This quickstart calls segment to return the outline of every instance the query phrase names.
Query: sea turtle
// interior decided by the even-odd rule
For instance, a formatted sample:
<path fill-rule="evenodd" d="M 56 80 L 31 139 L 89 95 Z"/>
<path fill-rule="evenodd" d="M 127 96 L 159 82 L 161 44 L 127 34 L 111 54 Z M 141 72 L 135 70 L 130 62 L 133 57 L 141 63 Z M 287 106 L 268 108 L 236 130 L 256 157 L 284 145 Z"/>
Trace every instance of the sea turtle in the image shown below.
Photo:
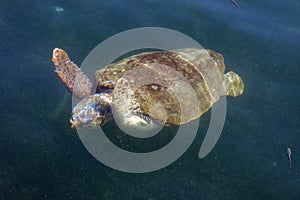
<path fill-rule="evenodd" d="M 96 94 L 91 93 L 93 86 L 92 82 L 69 57 L 63 49 L 54 48 L 52 60 L 56 73 L 68 90 L 81 100 L 73 109 L 70 121 L 71 127 L 93 127 L 104 124 L 107 121 L 112 118 L 112 114 L 117 113 L 125 125 L 138 127 L 151 126 L 155 123 L 162 123 L 166 125 L 178 125 L 186 123 L 199 117 L 208 110 L 213 104 L 219 100 L 220 96 L 226 95 L 235 97 L 241 95 L 244 89 L 244 84 L 241 78 L 235 73 L 231 71 L 224 75 L 225 68 L 223 56 L 213 50 L 190 48 L 167 51 L 147 52 L 134 55 L 111 64 L 106 67 L 95 72 L 95 80 Z"/>

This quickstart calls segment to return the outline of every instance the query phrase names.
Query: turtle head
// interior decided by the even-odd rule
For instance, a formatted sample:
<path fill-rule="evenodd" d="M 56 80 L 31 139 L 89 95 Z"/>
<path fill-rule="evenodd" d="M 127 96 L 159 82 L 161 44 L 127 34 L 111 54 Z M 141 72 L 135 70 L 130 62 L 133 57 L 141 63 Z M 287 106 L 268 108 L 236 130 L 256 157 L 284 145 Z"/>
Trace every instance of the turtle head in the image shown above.
<path fill-rule="evenodd" d="M 110 94 L 106 93 L 101 93 L 97 94 L 91 95 L 83 99 L 74 107 L 72 111 L 72 115 L 70 119 L 70 125 L 72 128 L 81 127 L 94 127 L 105 124 L 111 117 L 112 115 L 111 109 L 112 103 L 112 97 Z"/>

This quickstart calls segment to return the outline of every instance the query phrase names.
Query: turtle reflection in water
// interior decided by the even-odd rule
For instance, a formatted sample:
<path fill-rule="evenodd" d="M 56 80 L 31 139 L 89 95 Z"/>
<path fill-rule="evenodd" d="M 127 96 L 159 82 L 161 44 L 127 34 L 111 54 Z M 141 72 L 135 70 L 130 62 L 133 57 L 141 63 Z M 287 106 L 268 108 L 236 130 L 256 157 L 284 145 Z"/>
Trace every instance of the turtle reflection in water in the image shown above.
<path fill-rule="evenodd" d="M 140 127 L 150 127 L 156 123 L 160 123 L 171 126 L 183 124 L 198 118 L 204 113 L 209 110 L 212 105 L 219 100 L 220 96 L 226 95 L 235 97 L 241 95 L 244 89 L 244 84 L 241 78 L 235 73 L 231 71 L 224 75 L 225 68 L 223 56 L 215 51 L 202 49 L 190 48 L 159 52 L 148 52 L 139 54 L 123 59 L 95 72 L 95 78 L 96 94 L 91 94 L 92 88 L 92 82 L 69 57 L 65 51 L 55 48 L 52 59 L 57 75 L 70 92 L 81 100 L 73 109 L 70 121 L 71 127 L 94 127 L 105 124 L 108 120 L 112 118 L 112 109 L 114 106 L 114 115 L 117 114 L 126 126 Z M 185 86 L 189 83 L 189 87 Z"/>

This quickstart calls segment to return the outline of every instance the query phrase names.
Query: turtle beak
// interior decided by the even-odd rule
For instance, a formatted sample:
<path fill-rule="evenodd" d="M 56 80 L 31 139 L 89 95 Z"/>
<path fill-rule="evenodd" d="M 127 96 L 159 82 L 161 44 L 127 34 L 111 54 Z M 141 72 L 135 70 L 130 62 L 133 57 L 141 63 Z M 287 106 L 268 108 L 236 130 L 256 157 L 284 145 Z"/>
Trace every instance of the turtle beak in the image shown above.
<path fill-rule="evenodd" d="M 72 118 L 71 116 L 70 120 L 69 124 L 70 122 L 70 127 L 73 128 L 77 128 L 79 124 L 79 122 L 78 121 L 73 119 L 73 116 Z"/>

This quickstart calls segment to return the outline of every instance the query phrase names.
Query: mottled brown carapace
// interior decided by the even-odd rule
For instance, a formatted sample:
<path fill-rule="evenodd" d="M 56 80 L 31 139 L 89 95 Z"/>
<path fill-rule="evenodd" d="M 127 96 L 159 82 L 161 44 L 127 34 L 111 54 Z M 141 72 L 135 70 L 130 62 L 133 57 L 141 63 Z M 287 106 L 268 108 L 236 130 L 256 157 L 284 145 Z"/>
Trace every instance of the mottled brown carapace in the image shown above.
<path fill-rule="evenodd" d="M 199 115 L 207 111 L 216 100 L 220 97 L 209 90 L 209 85 L 222 85 L 223 78 L 218 67 L 218 63 L 214 59 L 206 50 L 192 49 L 185 50 L 181 50 L 144 53 L 124 59 L 116 63 L 110 65 L 104 69 L 96 72 L 96 80 L 99 80 L 98 84 L 98 88 L 108 88 L 113 89 L 119 78 L 122 77 L 130 81 L 131 87 L 135 92 L 135 97 L 140 105 L 143 112 L 161 121 L 166 121 L 171 124 L 179 124 L 199 117 Z M 214 78 L 217 83 L 211 83 L 204 78 Z M 217 73 L 217 78 L 210 75 Z M 192 93 L 197 98 L 190 98 Z M 154 106 L 162 109 L 152 109 Z M 182 109 L 186 110 L 182 114 Z M 186 88 L 188 83 L 189 90 Z M 161 110 L 164 110 L 162 114 Z"/>

